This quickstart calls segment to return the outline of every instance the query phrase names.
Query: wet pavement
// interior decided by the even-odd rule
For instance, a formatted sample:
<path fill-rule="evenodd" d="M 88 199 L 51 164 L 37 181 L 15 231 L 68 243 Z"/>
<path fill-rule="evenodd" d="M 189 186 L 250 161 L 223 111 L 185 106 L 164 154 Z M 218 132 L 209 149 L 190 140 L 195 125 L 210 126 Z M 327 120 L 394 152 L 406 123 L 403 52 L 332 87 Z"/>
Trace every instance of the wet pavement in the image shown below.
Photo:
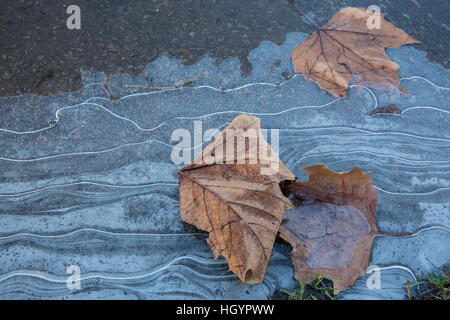
<path fill-rule="evenodd" d="M 15 1 L 0 1 L 0 96 L 7 96 L 32 93 L 43 95 L 79 90 L 82 86 L 81 71 L 104 72 L 109 75 L 127 73 L 134 77 L 143 72 L 147 63 L 162 55 L 176 58 L 185 64 L 192 64 L 207 56 L 213 57 L 218 64 L 226 58 L 239 57 L 242 75 L 250 74 L 252 66 L 247 57 L 250 51 L 255 48 L 265 39 L 280 45 L 284 42 L 287 33 L 297 31 L 310 33 L 315 29 L 291 7 L 288 0 L 188 0 L 184 1 L 162 0 L 145 1 L 141 0 L 86 1 L 82 0 L 75 2 L 81 8 L 81 30 L 69 30 L 66 26 L 67 15 L 66 10 L 74 1 L 21 0 Z M 388 0 L 375 3 L 371 0 L 311 0 L 297 2 L 298 6 L 318 25 L 324 24 L 341 8 L 348 6 L 366 7 L 376 3 L 387 15 L 387 19 L 424 43 L 415 47 L 426 51 L 429 59 L 449 68 L 449 22 L 450 2 L 437 0 Z"/>

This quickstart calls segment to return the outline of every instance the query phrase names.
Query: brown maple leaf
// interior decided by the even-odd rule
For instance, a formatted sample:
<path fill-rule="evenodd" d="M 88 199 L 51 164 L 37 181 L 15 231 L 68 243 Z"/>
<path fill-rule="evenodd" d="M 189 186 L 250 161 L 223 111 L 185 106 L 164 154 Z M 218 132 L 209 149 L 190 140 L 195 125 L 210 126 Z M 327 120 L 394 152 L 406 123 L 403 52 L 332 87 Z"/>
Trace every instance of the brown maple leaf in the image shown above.
<path fill-rule="evenodd" d="M 279 183 L 284 180 L 296 180 L 295 176 L 290 171 L 279 159 L 278 156 L 266 142 L 260 130 L 260 120 L 256 117 L 242 115 L 235 118 L 194 161 L 179 170 L 180 211 L 182 220 L 194 225 L 198 228 L 209 232 L 208 244 L 213 252 L 215 258 L 221 255 L 228 261 L 229 267 L 240 279 L 244 283 L 261 283 L 265 275 L 275 239 L 285 210 L 293 207 L 289 200 L 282 194 Z"/>
<path fill-rule="evenodd" d="M 401 114 L 401 112 L 399 108 L 394 104 L 390 104 L 383 107 L 379 107 L 373 110 L 369 113 L 369 116 L 372 116 L 378 114 Z"/>
<path fill-rule="evenodd" d="M 420 42 L 384 19 L 385 14 L 380 15 L 380 29 L 368 29 L 367 22 L 372 14 L 361 8 L 349 8 L 342 9 L 334 15 L 330 21 L 322 27 L 316 28 L 315 32 L 294 49 L 291 55 L 295 72 L 301 74 L 335 96 L 340 97 L 346 97 L 349 81 L 369 87 L 383 89 L 399 89 L 406 92 L 404 88 L 398 87 L 399 77 L 397 73 L 398 65 L 389 59 L 384 48 L 394 48 L 404 45 Z"/>
<path fill-rule="evenodd" d="M 293 249 L 290 254 L 294 266 L 296 279 L 300 279 L 306 284 L 318 274 L 331 278 L 335 288 L 335 294 L 353 284 L 357 277 L 364 275 L 368 266 L 372 242 L 377 233 L 377 228 L 375 223 L 377 202 L 377 191 L 373 188 L 370 174 L 363 174 L 357 167 L 347 173 L 334 173 L 322 165 L 316 165 L 303 169 L 310 179 L 306 182 L 298 182 L 282 185 L 283 193 L 296 205 L 295 209 L 287 210 L 280 228 L 280 236 L 292 245 Z"/>

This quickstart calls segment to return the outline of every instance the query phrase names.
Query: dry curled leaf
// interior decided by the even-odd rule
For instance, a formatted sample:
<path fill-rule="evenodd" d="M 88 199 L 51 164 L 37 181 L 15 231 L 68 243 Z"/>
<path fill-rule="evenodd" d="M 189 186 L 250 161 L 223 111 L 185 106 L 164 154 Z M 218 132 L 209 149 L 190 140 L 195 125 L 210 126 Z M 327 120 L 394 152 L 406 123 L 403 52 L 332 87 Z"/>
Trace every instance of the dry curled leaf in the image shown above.
<path fill-rule="evenodd" d="M 331 278 L 336 289 L 335 294 L 353 284 L 357 277 L 364 275 L 368 266 L 373 239 L 377 233 L 377 228 L 375 223 L 377 200 L 377 191 L 373 188 L 370 174 L 364 174 L 357 167 L 347 173 L 334 173 L 322 165 L 316 165 L 303 169 L 310 179 L 306 182 L 298 182 L 282 185 L 283 192 L 294 204 L 296 208 L 286 211 L 280 229 L 280 236 L 292 245 L 293 249 L 290 255 L 294 265 L 295 277 L 307 283 L 318 274 Z"/>
<path fill-rule="evenodd" d="M 337 97 L 347 96 L 347 89 L 350 81 L 369 87 L 376 88 L 399 89 L 405 93 L 405 89 L 398 86 L 399 78 L 397 73 L 398 65 L 389 59 L 385 52 L 385 48 L 394 48 L 413 43 L 421 42 L 411 37 L 403 31 L 384 19 L 384 14 L 380 15 L 380 29 L 369 29 L 367 23 L 373 14 L 361 8 L 354 8 L 348 7 L 337 12 L 327 24 L 319 28 L 298 46 L 294 50 L 291 54 L 295 72 L 300 73 Z"/>
<path fill-rule="evenodd" d="M 293 207 L 289 200 L 282 194 L 279 183 L 284 180 L 295 180 L 295 176 L 290 171 L 279 159 L 278 156 L 266 142 L 260 130 L 260 120 L 256 117 L 241 115 L 234 119 L 195 160 L 178 171 L 180 187 L 180 210 L 182 220 L 194 225 L 198 228 L 209 232 L 208 243 L 216 258 L 221 255 L 228 261 L 229 267 L 240 279 L 244 283 L 261 283 L 265 275 L 275 239 L 285 210 Z"/>

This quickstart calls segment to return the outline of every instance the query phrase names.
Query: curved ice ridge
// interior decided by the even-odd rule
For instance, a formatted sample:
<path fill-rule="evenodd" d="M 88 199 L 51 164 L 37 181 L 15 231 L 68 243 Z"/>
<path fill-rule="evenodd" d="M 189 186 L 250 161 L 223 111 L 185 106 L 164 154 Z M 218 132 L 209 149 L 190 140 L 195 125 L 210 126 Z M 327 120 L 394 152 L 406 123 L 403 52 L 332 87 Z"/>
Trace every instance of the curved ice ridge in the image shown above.
<path fill-rule="evenodd" d="M 0 194 L 0 197 L 17 197 L 30 194 L 44 191 L 55 188 L 61 188 L 70 186 L 83 185 L 92 185 L 105 187 L 116 188 L 129 188 L 133 189 L 138 188 L 143 188 L 151 186 L 178 186 L 178 183 L 162 182 L 158 182 L 145 184 L 133 185 L 129 185 L 107 184 L 98 182 L 84 181 L 79 181 L 77 182 L 68 183 L 62 184 L 58 184 L 50 185 L 40 188 L 17 193 L 4 194 Z"/>
<path fill-rule="evenodd" d="M 121 237 L 141 236 L 146 237 L 153 237 L 157 238 L 164 237 L 185 237 L 202 236 L 206 237 L 208 235 L 204 233 L 140 233 L 114 232 L 97 229 L 91 228 L 82 228 L 66 233 L 62 234 L 50 235 L 46 235 L 31 233 L 18 233 L 6 236 L 0 236 L 0 241 L 8 240 L 12 240 L 16 238 L 30 237 L 35 238 L 50 239 L 63 238 L 72 236 L 79 233 L 87 232 L 91 232 L 95 233 Z"/>
<path fill-rule="evenodd" d="M 435 230 L 442 230 L 446 231 L 450 233 L 450 229 L 442 226 L 429 226 L 431 227 L 426 227 L 419 230 L 412 234 L 405 235 L 387 234 L 377 234 L 376 237 L 396 237 L 409 238 L 413 238 L 419 235 L 424 232 Z"/>
<path fill-rule="evenodd" d="M 99 104 L 90 102 L 92 100 L 97 99 L 106 100 L 110 100 L 103 97 L 92 97 L 83 102 L 75 105 L 62 107 L 57 110 L 55 114 L 56 123 L 60 119 L 58 114 L 63 110 L 74 108 L 84 105 L 93 105 L 102 109 L 119 119 L 121 119 L 131 123 L 140 130 L 145 131 L 153 131 L 171 121 L 179 119 L 199 119 L 214 115 L 231 113 L 242 114 L 247 114 L 256 116 L 273 115 L 277 115 L 302 108 L 321 108 L 329 105 L 343 98 L 338 98 L 323 105 L 315 106 L 307 106 L 295 107 L 275 113 L 247 113 L 243 111 L 225 111 L 194 117 L 176 117 L 166 121 L 153 128 L 144 128 L 129 118 L 123 117 L 114 113 L 107 108 Z M 221 89 L 206 85 L 193 87 L 182 87 L 157 91 L 127 95 L 118 100 L 126 99 L 131 97 L 163 93 L 171 91 L 187 89 L 203 89 L 205 88 L 220 92 L 231 92 L 241 90 L 248 87 L 260 85 L 265 86 L 279 87 L 296 78 L 300 74 L 296 74 L 290 79 L 279 84 L 267 83 L 265 82 L 251 83 L 231 89 Z M 29 131 L 16 131 L 3 128 L 0 128 L 0 131 L 20 135 L 38 133 L 53 128 L 54 124 L 43 128 Z M 439 86 L 427 79 L 419 76 L 413 76 L 406 78 L 401 78 L 400 82 L 404 80 L 420 79 L 425 81 L 435 87 L 444 90 L 449 90 L 450 88 Z M 376 96 L 369 88 L 359 85 L 351 85 L 350 88 L 355 87 L 360 87 L 368 90 L 374 100 L 375 108 L 376 108 L 378 104 Z"/>
<path fill-rule="evenodd" d="M 84 281 L 98 278 L 108 280 L 129 280 L 142 279 L 167 270 L 171 267 L 178 267 L 194 274 L 199 277 L 207 279 L 228 278 L 236 278 L 235 274 L 226 276 L 218 276 L 203 274 L 193 269 L 183 265 L 176 264 L 177 262 L 185 260 L 190 260 L 199 264 L 224 264 L 224 261 L 215 261 L 198 257 L 182 256 L 174 259 L 165 265 L 151 272 L 140 274 L 117 276 L 110 275 L 106 273 L 89 273 L 80 277 L 80 281 Z M 0 283 L 14 277 L 22 276 L 38 278 L 47 281 L 57 283 L 67 283 L 67 275 L 56 276 L 45 272 L 38 272 L 31 270 L 20 270 L 18 271 L 11 271 L 0 277 Z"/>
<path fill-rule="evenodd" d="M 388 191 L 374 185 L 373 187 L 378 190 L 385 193 L 393 195 L 397 195 L 416 196 L 420 196 L 429 195 L 446 190 L 450 190 L 450 187 L 444 187 L 440 188 L 427 192 L 418 193 L 410 192 L 412 193 L 404 192 L 394 192 Z"/>
<path fill-rule="evenodd" d="M 392 266 L 378 267 L 374 267 L 370 269 L 371 270 L 366 273 L 370 273 L 374 271 L 381 271 L 385 270 L 398 269 L 406 271 L 413 277 L 416 282 L 418 280 L 412 270 L 404 266 L 398 265 L 390 265 Z"/>

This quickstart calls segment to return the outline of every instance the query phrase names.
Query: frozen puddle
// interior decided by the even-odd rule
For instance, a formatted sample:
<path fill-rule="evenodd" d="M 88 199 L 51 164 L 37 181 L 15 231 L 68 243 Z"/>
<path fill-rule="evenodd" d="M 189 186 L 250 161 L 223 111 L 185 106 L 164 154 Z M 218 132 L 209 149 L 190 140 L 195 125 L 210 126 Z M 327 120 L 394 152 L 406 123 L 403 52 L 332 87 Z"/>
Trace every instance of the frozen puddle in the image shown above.
<path fill-rule="evenodd" d="M 194 234 L 180 222 L 176 166 L 171 160 L 173 130 L 183 128 L 193 132 L 194 122 L 201 121 L 204 130 L 222 128 L 241 112 L 259 116 L 263 128 L 280 130 L 280 158 L 302 180 L 306 179 L 301 167 L 322 163 L 335 171 L 346 171 L 356 166 L 371 172 L 374 184 L 379 191 L 377 218 L 379 231 L 387 233 L 415 233 L 410 237 L 377 236 L 373 244 L 371 262 L 375 269 L 339 296 L 345 299 L 402 299 L 406 297 L 405 283 L 450 262 L 450 174 L 450 78 L 447 70 L 426 60 L 425 53 L 409 47 L 388 50 L 390 57 L 400 65 L 399 73 L 409 94 L 389 93 L 353 86 L 346 99 L 336 99 L 298 75 L 286 81 L 281 74 L 293 73 L 289 53 L 306 36 L 302 33 L 290 33 L 282 47 L 265 41 L 249 55 L 254 71 L 245 78 L 241 77 L 238 59 L 230 59 L 215 67 L 212 59 L 206 58 L 192 66 L 183 66 L 177 61 L 162 57 L 147 66 L 147 75 L 153 78 L 152 86 L 169 86 L 200 76 L 193 87 L 152 91 L 124 86 L 128 84 L 146 85 L 144 74 L 134 80 L 127 75 L 111 76 L 106 91 L 104 74 L 84 74 L 85 88 L 79 92 L 44 97 L 30 96 L 0 98 L 0 277 L 0 298 L 93 299 L 156 299 L 165 298 L 222 299 L 266 299 L 281 288 L 292 289 L 296 287 L 287 246 L 277 243 L 263 285 L 237 285 L 237 277 L 229 271 L 225 259 L 214 260 L 203 234 Z M 68 289 L 66 268 L 72 265 L 80 267 L 81 289 Z M 371 109 L 395 103 L 402 111 L 402 115 L 380 114 L 369 117 Z M 375 271 L 380 273 L 380 286 L 367 285 Z M 109 100 L 110 93 L 121 99 Z"/>

